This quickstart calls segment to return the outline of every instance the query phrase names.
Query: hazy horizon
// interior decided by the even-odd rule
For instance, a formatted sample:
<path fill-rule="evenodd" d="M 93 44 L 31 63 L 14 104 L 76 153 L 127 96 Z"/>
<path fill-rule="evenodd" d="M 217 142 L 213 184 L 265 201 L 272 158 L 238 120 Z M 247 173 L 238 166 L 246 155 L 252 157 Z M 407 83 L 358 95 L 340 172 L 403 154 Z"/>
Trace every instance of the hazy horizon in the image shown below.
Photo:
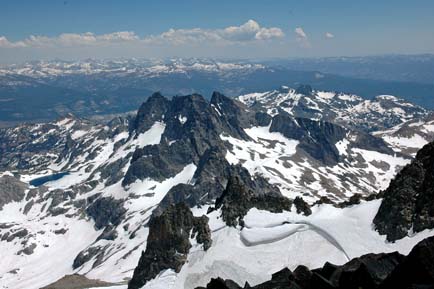
<path fill-rule="evenodd" d="M 337 0 L 321 3 L 286 1 L 273 1 L 273 5 L 258 1 L 220 1 L 216 3 L 205 1 L 186 1 L 181 4 L 173 1 L 130 1 L 126 3 L 114 1 L 7 1 L 0 2 L 0 63 L 10 63 L 44 59 L 70 59 L 135 57 L 146 58 L 193 57 L 206 58 L 266 58 L 364 56 L 391 54 L 419 54 L 434 53 L 434 20 L 431 15 L 434 10 L 434 3 L 430 1 L 419 1 L 418 5 L 405 1 L 395 1 L 391 4 L 368 1 L 361 3 L 349 3 Z"/>

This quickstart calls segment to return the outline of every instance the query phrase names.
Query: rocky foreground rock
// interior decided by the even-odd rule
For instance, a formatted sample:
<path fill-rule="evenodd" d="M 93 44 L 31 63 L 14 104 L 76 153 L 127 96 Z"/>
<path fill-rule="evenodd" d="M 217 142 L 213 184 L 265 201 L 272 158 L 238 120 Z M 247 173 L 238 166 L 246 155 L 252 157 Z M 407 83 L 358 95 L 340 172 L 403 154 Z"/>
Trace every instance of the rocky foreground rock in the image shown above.
<path fill-rule="evenodd" d="M 384 199 L 374 220 L 375 228 L 382 234 L 387 235 L 387 241 L 395 241 L 408 235 L 411 230 L 414 233 L 422 231 L 434 227 L 434 141 L 423 147 L 417 154 L 415 159 L 412 163 L 408 165 L 392 180 L 388 189 L 384 191 Z"/>

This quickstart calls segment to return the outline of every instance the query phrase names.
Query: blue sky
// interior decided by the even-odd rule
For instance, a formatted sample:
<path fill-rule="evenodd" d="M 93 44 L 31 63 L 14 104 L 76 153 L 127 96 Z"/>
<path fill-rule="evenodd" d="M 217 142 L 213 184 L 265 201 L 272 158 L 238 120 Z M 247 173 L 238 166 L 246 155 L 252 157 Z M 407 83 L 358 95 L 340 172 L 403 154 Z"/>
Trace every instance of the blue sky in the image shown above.
<path fill-rule="evenodd" d="M 294 57 L 386 54 L 391 53 L 434 53 L 434 1 L 332 1 L 282 1 L 278 0 L 268 1 L 170 1 L 166 0 L 154 1 L 75 0 L 49 1 L 1 0 L 0 5 L 0 61 L 16 61 L 43 58 L 130 57 L 164 57 L 179 56 L 265 58 L 270 57 Z"/>

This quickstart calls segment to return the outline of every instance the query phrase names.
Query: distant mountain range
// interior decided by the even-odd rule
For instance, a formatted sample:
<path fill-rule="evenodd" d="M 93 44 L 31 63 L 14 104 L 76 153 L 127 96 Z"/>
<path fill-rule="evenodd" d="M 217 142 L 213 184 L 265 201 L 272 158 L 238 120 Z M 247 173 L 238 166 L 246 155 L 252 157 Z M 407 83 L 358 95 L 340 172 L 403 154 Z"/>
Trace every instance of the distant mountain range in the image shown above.
<path fill-rule="evenodd" d="M 326 73 L 357 78 L 371 79 L 389 81 L 411 82 L 431 84 L 434 83 L 434 54 L 421 54 L 419 55 L 385 55 L 357 57 L 337 57 L 315 58 L 301 58 L 286 60 L 267 61 L 268 64 L 273 65 L 283 66 L 289 69 L 304 71 L 320 71 Z"/>
<path fill-rule="evenodd" d="M 434 93 L 434 82 L 427 82 L 426 78 L 418 79 L 418 75 L 429 77 L 429 73 L 424 70 L 418 70 L 416 64 L 419 63 L 424 68 L 426 63 L 419 60 L 425 58 L 407 58 L 414 65 L 408 66 L 411 77 L 376 77 L 374 72 L 373 79 L 365 79 L 363 73 L 351 72 L 350 67 L 355 68 L 362 67 L 365 62 L 369 63 L 368 75 L 373 71 L 381 72 L 374 64 L 380 66 L 384 62 L 391 74 L 395 70 L 385 60 L 374 61 L 370 58 L 356 59 L 341 59 L 282 61 L 275 62 L 221 61 L 202 59 L 172 59 L 167 61 L 134 59 L 116 60 L 89 60 L 76 62 L 58 61 L 43 61 L 31 62 L 20 65 L 8 65 L 0 68 L 0 125 L 26 121 L 51 120 L 69 113 L 86 117 L 100 115 L 123 113 L 136 109 L 144 99 L 154 91 L 159 91 L 168 95 L 184 95 L 195 93 L 210 95 L 216 90 L 233 97 L 253 92 L 268 91 L 285 84 L 294 88 L 302 84 L 309 84 L 317 90 L 336 90 L 358 95 L 368 100 L 378 95 L 389 94 L 398 96 L 426 108 L 434 108 L 432 97 Z M 340 63 L 343 67 L 341 72 L 336 63 Z M 433 59 L 427 56 L 427 63 Z M 337 65 L 327 65 L 331 62 Z"/>

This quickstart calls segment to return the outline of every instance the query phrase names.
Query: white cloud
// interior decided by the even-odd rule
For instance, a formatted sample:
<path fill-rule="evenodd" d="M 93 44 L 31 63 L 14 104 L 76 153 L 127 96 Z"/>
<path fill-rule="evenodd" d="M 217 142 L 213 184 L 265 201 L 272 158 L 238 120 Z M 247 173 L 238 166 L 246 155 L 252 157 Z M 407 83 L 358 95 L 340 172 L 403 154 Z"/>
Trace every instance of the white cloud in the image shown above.
<path fill-rule="evenodd" d="M 279 28 L 271 27 L 273 28 L 262 28 L 256 33 L 255 38 L 261 40 L 271 39 L 276 38 L 282 38 L 285 36 L 282 30 Z"/>
<path fill-rule="evenodd" d="M 2 36 L 0 36 L 0 48 L 10 48 L 25 47 L 25 45 L 22 41 L 14 42 L 10 42 L 6 37 Z"/>
<path fill-rule="evenodd" d="M 326 32 L 325 35 L 326 38 L 330 39 L 335 37 L 334 34 L 330 33 L 331 32 Z"/>
<path fill-rule="evenodd" d="M 297 27 L 296 29 L 295 27 L 295 31 L 297 38 L 306 39 L 308 38 L 306 34 L 302 28 L 301 27 Z"/>
<path fill-rule="evenodd" d="M 294 31 L 296 35 L 296 39 L 299 44 L 304 48 L 310 48 L 311 46 L 310 42 L 307 35 L 301 27 L 296 27 Z"/>
<path fill-rule="evenodd" d="M 160 44 L 165 43 L 177 45 L 201 43 L 206 42 L 219 42 L 224 44 L 231 43 L 238 43 L 252 41 L 257 41 L 280 38 L 284 37 L 284 33 L 280 28 L 274 27 L 269 28 L 261 27 L 255 20 L 250 20 L 239 26 L 230 26 L 223 29 L 203 29 L 199 28 L 187 29 L 171 29 L 157 36 L 144 37 L 144 41 L 149 44 Z"/>
<path fill-rule="evenodd" d="M 56 37 L 38 36 L 32 35 L 22 41 L 12 42 L 8 41 L 5 36 L 0 37 L 0 47 L 4 48 L 27 47 L 73 47 L 78 46 L 101 45 L 105 45 L 113 43 L 137 41 L 140 39 L 134 32 L 124 31 L 106 34 L 96 35 L 90 32 L 80 34 L 72 33 L 63 33 Z"/>
<path fill-rule="evenodd" d="M 32 35 L 21 41 L 11 42 L 4 36 L 0 36 L 0 48 L 29 47 L 74 47 L 87 46 L 110 45 L 116 43 L 134 43 L 146 45 L 172 45 L 174 46 L 187 44 L 208 43 L 218 42 L 223 44 L 247 42 L 252 41 L 260 41 L 280 38 L 284 37 L 284 33 L 280 28 L 274 27 L 261 27 L 255 20 L 250 20 L 239 26 L 231 26 L 221 29 L 204 29 L 200 28 L 186 29 L 171 29 L 158 35 L 152 35 L 141 38 L 133 32 L 129 31 L 114 32 L 107 34 L 97 35 L 91 32 L 81 33 L 64 33 L 55 37 L 39 36 Z"/>
<path fill-rule="evenodd" d="M 221 35 L 223 39 L 238 41 L 248 41 L 254 39 L 255 39 L 256 35 L 260 30 L 261 28 L 257 22 L 253 20 L 248 20 L 247 22 L 239 26 L 231 26 L 226 28 L 221 31 L 215 30 L 216 33 Z"/>

